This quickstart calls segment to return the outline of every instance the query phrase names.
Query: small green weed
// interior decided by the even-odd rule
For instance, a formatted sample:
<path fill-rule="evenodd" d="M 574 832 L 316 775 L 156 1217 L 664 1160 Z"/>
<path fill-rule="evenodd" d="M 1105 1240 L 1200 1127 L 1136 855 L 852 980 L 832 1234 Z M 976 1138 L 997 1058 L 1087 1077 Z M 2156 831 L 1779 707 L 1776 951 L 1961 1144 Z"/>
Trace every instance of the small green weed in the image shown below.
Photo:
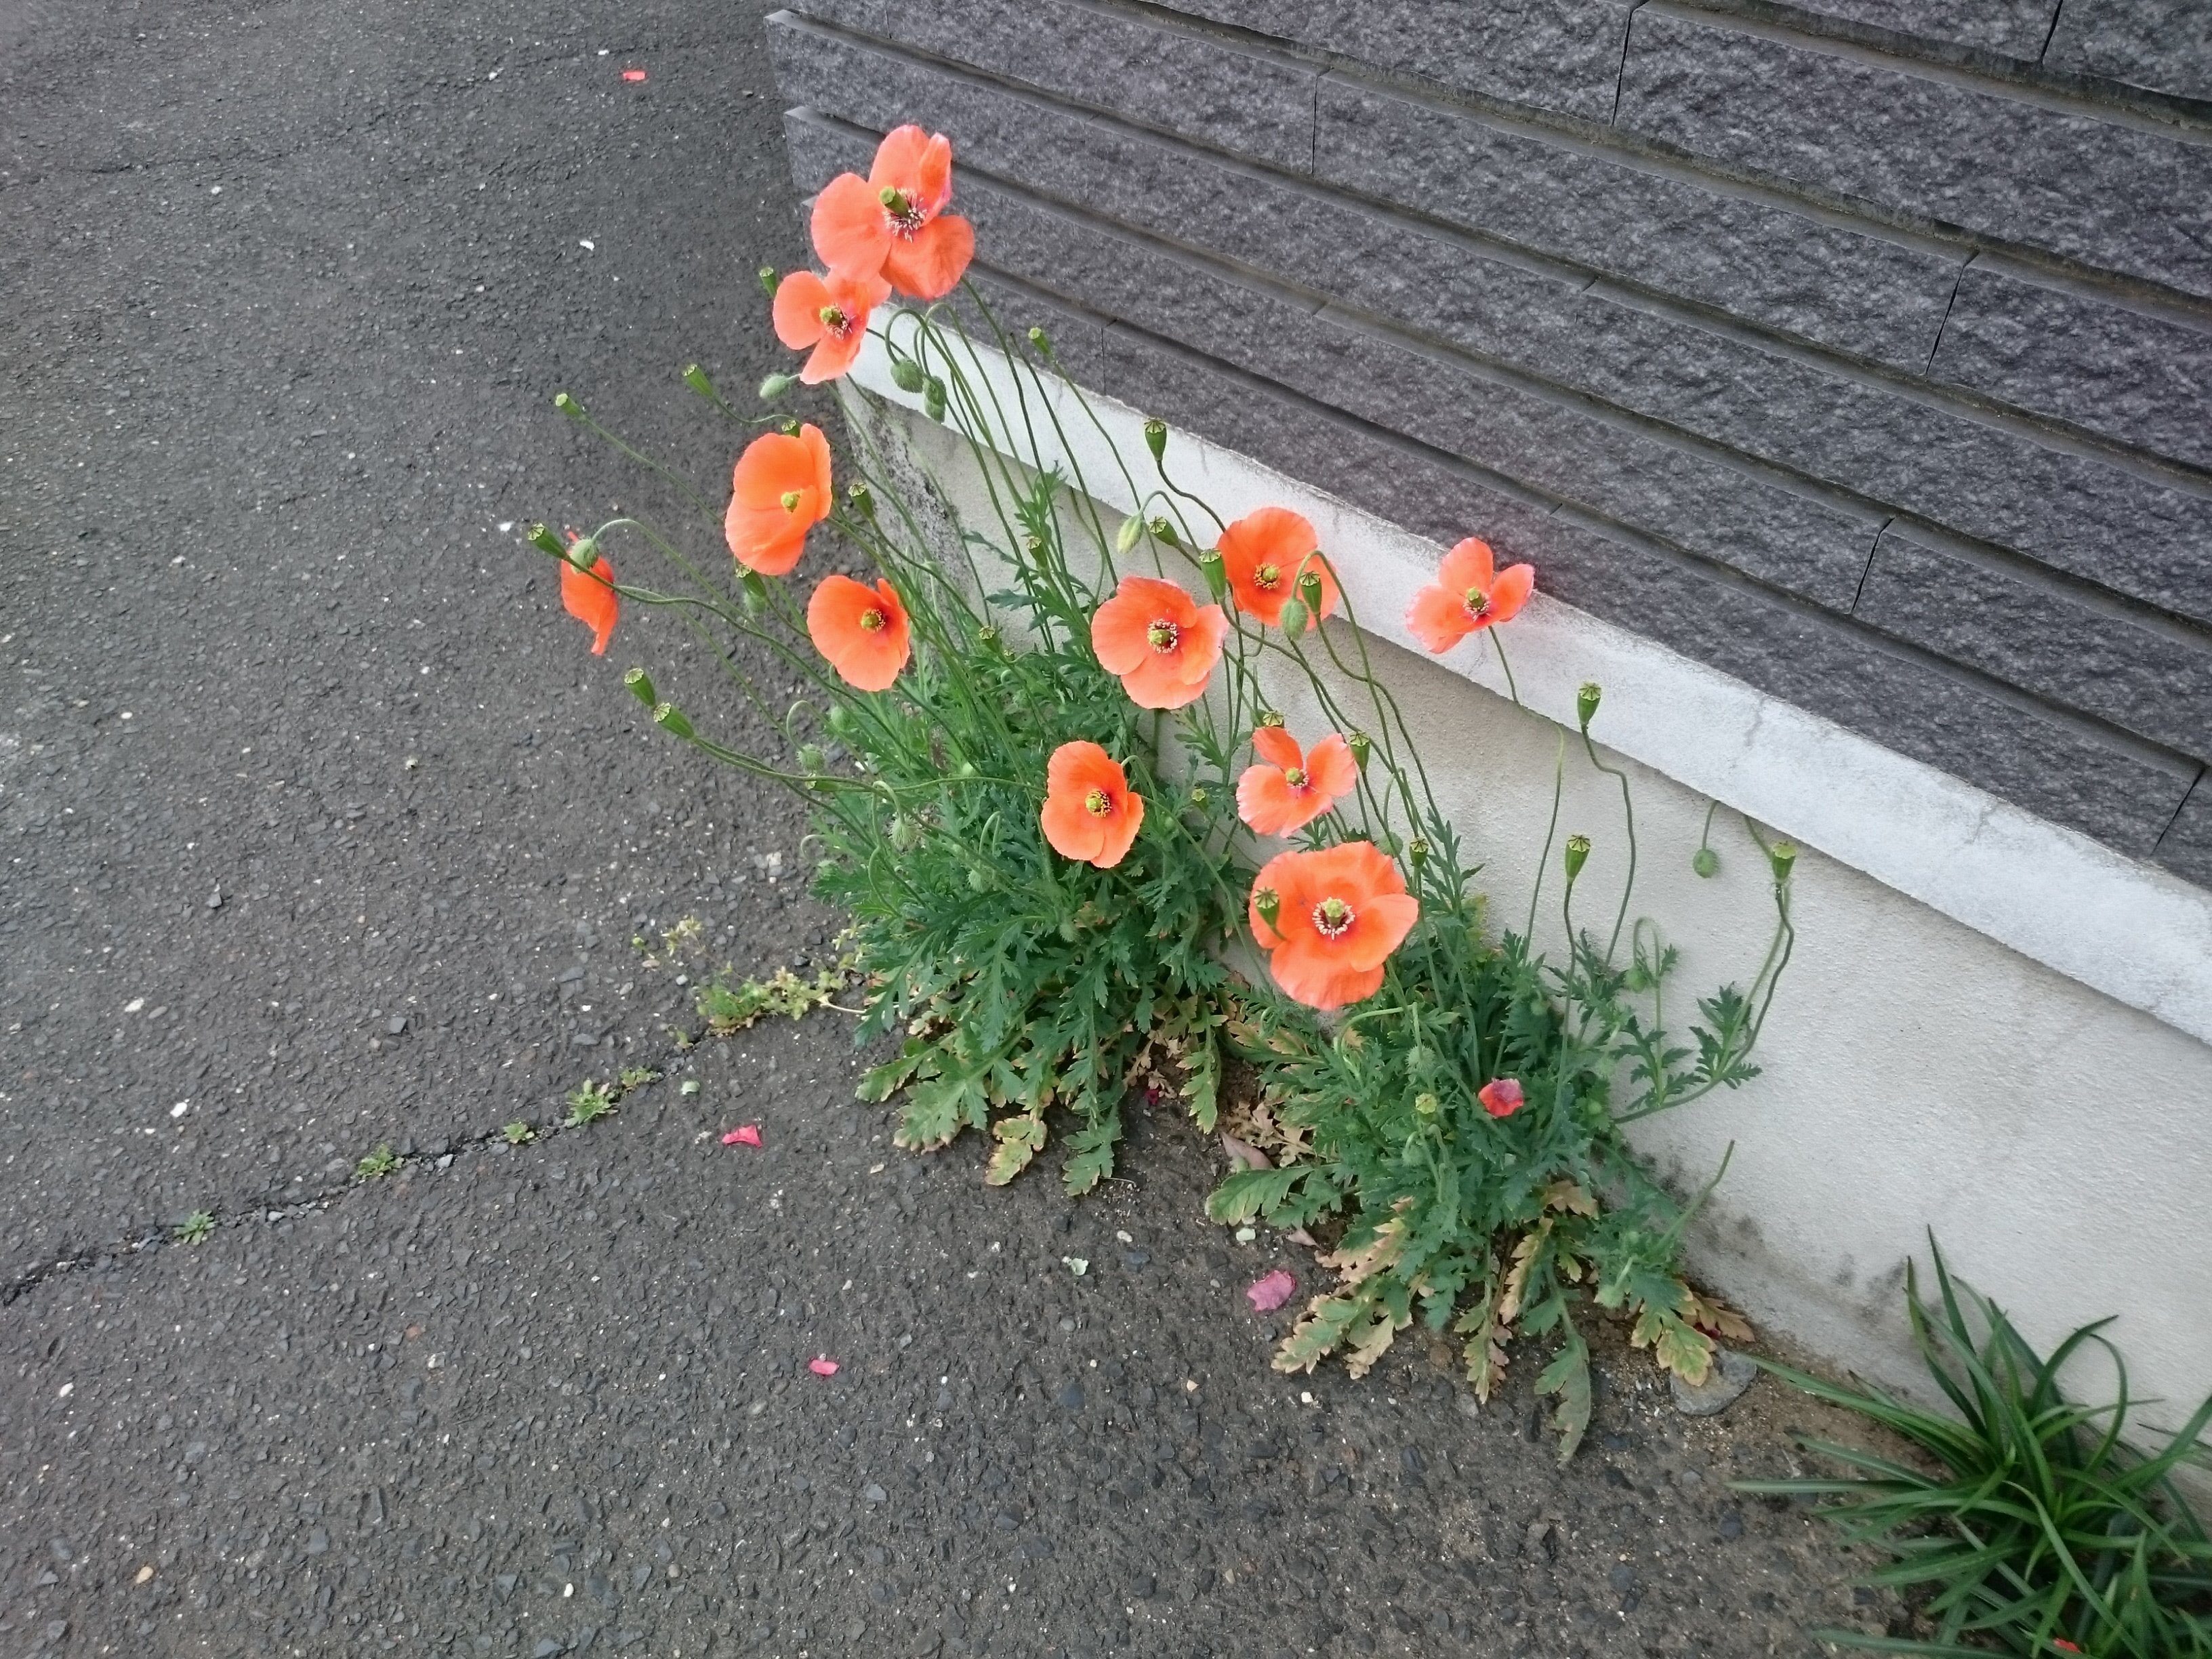
<path fill-rule="evenodd" d="M 397 1171 L 401 1167 L 402 1160 L 388 1143 L 380 1145 L 357 1162 L 356 1171 L 357 1179 L 364 1181 L 384 1178 Z"/>
<path fill-rule="evenodd" d="M 1937 1635 L 1925 1642 L 1821 1630 L 1814 1637 L 1849 1649 L 1930 1655 L 2079 1653 L 2091 1659 L 2204 1659 L 2212 1655 L 2212 1542 L 2171 1480 L 2179 1464 L 2204 1457 L 2200 1440 L 2212 1413 L 2209 1397 L 2160 1452 L 2145 1456 L 2123 1441 L 2130 1410 L 2124 1367 L 2095 1322 L 2075 1330 L 2046 1358 L 2039 1357 L 1997 1306 L 1953 1279 L 1930 1239 L 1939 1300 L 1923 1305 L 1916 1273 L 1907 1272 L 1908 1312 L 1923 1361 L 1959 1418 L 1919 1410 L 1873 1390 L 1860 1392 L 1766 1361 L 1758 1363 L 1808 1394 L 1855 1412 L 1912 1443 L 1942 1468 L 1934 1476 L 1869 1451 L 1808 1438 L 1802 1445 L 1852 1472 L 1838 1478 L 1735 1483 L 1744 1492 L 1836 1498 L 1824 1511 L 1850 1539 L 1895 1558 L 1872 1582 L 1928 1594 L 1924 1611 Z M 2092 1342 L 2106 1350 L 2118 1373 L 2118 1397 L 2106 1407 L 2080 1407 L 2062 1396 L 2057 1378 L 2069 1361 Z"/>
<path fill-rule="evenodd" d="M 659 1080 L 663 1074 L 659 1069 L 649 1066 L 633 1066 L 623 1069 L 618 1077 L 619 1093 L 625 1094 Z"/>
<path fill-rule="evenodd" d="M 174 1237 L 179 1243 L 194 1245 L 204 1243 L 212 1234 L 216 1226 L 216 1217 L 209 1211 L 198 1210 L 187 1216 L 174 1230 Z"/>
<path fill-rule="evenodd" d="M 787 967 L 779 968 L 769 979 L 750 978 L 733 984 L 734 971 L 726 969 L 711 981 L 696 988 L 696 1006 L 714 1036 L 729 1036 L 771 1014 L 795 1020 L 827 1004 L 844 988 L 850 972 L 848 962 L 841 961 L 835 968 L 823 969 L 811 981 L 802 980 Z"/>
<path fill-rule="evenodd" d="M 532 1124 L 524 1120 L 515 1120 L 504 1125 L 500 1132 L 505 1143 L 512 1147 L 529 1144 L 536 1139 L 536 1131 Z"/>
<path fill-rule="evenodd" d="M 603 1085 L 587 1081 L 568 1097 L 569 1113 L 562 1127 L 571 1128 L 583 1127 L 617 1110 L 616 1094 Z"/>

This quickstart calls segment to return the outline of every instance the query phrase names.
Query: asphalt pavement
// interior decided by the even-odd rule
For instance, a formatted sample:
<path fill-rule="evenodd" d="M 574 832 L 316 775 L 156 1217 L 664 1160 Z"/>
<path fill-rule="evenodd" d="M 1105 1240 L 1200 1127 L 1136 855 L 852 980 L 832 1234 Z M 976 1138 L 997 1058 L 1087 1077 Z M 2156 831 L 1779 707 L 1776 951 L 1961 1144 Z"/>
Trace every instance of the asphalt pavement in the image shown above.
<path fill-rule="evenodd" d="M 724 732 L 756 739 L 702 655 L 634 617 L 596 659 L 519 527 L 684 506 L 552 410 L 560 388 L 712 492 L 742 439 L 678 384 L 689 361 L 738 392 L 781 363 L 750 272 L 801 254 L 757 5 L 20 1 L 0 9 L 0 534 L 16 571 L 0 599 L 0 1654 L 1141 1654 L 1808 1652 L 1808 1622 L 1886 1622 L 1809 1516 L 1731 1497 L 1727 1476 L 1787 1466 L 1786 1400 L 1689 1422 L 1614 1342 L 1590 1447 L 1562 1474 L 1519 1391 L 1480 1414 L 1416 1340 L 1364 1382 L 1268 1371 L 1278 1324 L 1239 1294 L 1267 1267 L 1314 1268 L 1279 1240 L 1239 1248 L 1200 1217 L 1214 1152 L 1140 1109 L 1126 1180 L 1073 1207 L 1047 1175 L 986 1194 L 975 1156 L 896 1153 L 882 1109 L 855 1105 L 850 1024 L 834 1011 L 693 1047 L 688 988 L 631 942 L 696 915 L 712 959 L 749 969 L 827 959 L 836 921 L 803 896 L 803 823 L 782 798 L 690 763 L 618 686 L 635 659 Z M 571 1089 L 634 1066 L 664 1073 L 588 1129 L 556 1128 Z M 386 1146 L 398 1168 L 361 1181 L 358 1161 Z"/>

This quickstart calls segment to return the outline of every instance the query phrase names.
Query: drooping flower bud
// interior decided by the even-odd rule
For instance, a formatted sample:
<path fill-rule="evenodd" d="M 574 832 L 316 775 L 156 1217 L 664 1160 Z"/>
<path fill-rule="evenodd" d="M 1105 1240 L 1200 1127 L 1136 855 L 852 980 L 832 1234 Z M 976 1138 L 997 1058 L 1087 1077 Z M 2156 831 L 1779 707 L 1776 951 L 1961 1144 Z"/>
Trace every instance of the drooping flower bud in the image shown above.
<path fill-rule="evenodd" d="M 1163 460 L 1168 436 L 1168 428 L 1165 422 L 1157 418 L 1146 420 L 1143 428 L 1145 441 L 1156 463 Z"/>
<path fill-rule="evenodd" d="M 1145 526 L 1141 520 L 1135 514 L 1131 514 L 1123 520 L 1117 532 L 1115 544 L 1117 556 L 1125 556 L 1133 550 L 1144 532 Z"/>
<path fill-rule="evenodd" d="M 890 822 L 889 835 L 893 846 L 901 851 L 910 850 L 920 841 L 920 831 L 914 821 L 902 816 L 895 816 Z"/>
<path fill-rule="evenodd" d="M 944 381 L 938 377 L 931 376 L 927 379 L 924 388 L 924 412 L 931 421 L 941 422 L 945 418 L 947 404 L 947 392 Z"/>
<path fill-rule="evenodd" d="M 1586 734 L 1601 701 L 1601 688 L 1596 682 L 1585 682 L 1577 689 L 1577 708 L 1579 726 Z"/>
<path fill-rule="evenodd" d="M 580 422 L 586 418 L 585 412 L 581 405 L 567 392 L 563 391 L 556 393 L 553 401 L 556 408 L 571 418 Z"/>
<path fill-rule="evenodd" d="M 797 753 L 797 757 L 800 769 L 810 776 L 823 773 L 826 765 L 826 755 L 818 744 L 809 743 L 800 746 Z"/>
<path fill-rule="evenodd" d="M 1197 560 L 1212 599 L 1218 604 L 1227 592 L 1227 580 L 1224 556 L 1217 548 L 1202 553 Z"/>
<path fill-rule="evenodd" d="M 1564 862 L 1566 877 L 1571 883 L 1577 878 L 1585 866 L 1593 845 L 1587 836 L 1572 835 L 1565 842 Z"/>
<path fill-rule="evenodd" d="M 842 702 L 833 702 L 830 707 L 826 716 L 828 725 L 832 731 L 842 735 L 849 732 L 853 725 L 853 718 L 849 708 Z"/>
<path fill-rule="evenodd" d="M 1279 915 L 1280 900 L 1279 893 L 1274 889 L 1261 889 L 1253 896 L 1253 905 L 1255 911 L 1265 923 L 1271 928 L 1274 928 Z"/>
<path fill-rule="evenodd" d="M 1709 878 L 1717 873 L 1721 862 L 1717 853 L 1709 846 L 1701 846 L 1693 854 L 1692 861 L 1693 872 L 1701 878 Z"/>
<path fill-rule="evenodd" d="M 872 521 L 877 514 L 872 490 L 865 483 L 856 481 L 848 486 L 848 496 L 854 508 L 863 518 Z"/>
<path fill-rule="evenodd" d="M 1774 878 L 1778 884 L 1785 883 L 1790 879 L 1798 850 L 1790 841 L 1777 842 L 1769 850 L 1768 856 Z"/>
<path fill-rule="evenodd" d="M 653 709 L 653 719 L 657 726 L 681 738 L 689 738 L 694 734 L 691 724 L 680 710 L 669 702 L 662 702 Z"/>
<path fill-rule="evenodd" d="M 927 378 L 927 374 L 918 361 L 911 357 L 901 356 L 893 362 L 890 374 L 894 385 L 900 390 L 910 394 L 922 392 Z"/>
<path fill-rule="evenodd" d="M 654 685 L 647 672 L 641 667 L 633 667 L 625 673 L 623 682 L 640 701 L 650 708 L 657 701 Z"/>
<path fill-rule="evenodd" d="M 595 537 L 579 536 L 571 532 L 569 541 L 562 554 L 567 561 L 579 570 L 591 571 L 599 556 L 599 547 Z"/>
<path fill-rule="evenodd" d="M 1279 610 L 1279 626 L 1286 635 L 1295 636 L 1303 633 L 1308 625 L 1309 611 L 1305 604 L 1299 599 L 1291 599 L 1285 601 Z"/>
<path fill-rule="evenodd" d="M 773 266 L 764 265 L 760 267 L 757 274 L 758 281 L 765 294 L 772 298 L 777 290 L 781 280 L 778 273 Z"/>
<path fill-rule="evenodd" d="M 1371 740 L 1364 732 L 1356 731 L 1347 735 L 1346 741 L 1356 763 L 1363 772 L 1366 769 L 1372 749 Z"/>
<path fill-rule="evenodd" d="M 775 373 L 765 377 L 759 386 L 758 395 L 763 401 L 772 401 L 781 397 L 799 383 L 798 377 L 786 373 Z"/>

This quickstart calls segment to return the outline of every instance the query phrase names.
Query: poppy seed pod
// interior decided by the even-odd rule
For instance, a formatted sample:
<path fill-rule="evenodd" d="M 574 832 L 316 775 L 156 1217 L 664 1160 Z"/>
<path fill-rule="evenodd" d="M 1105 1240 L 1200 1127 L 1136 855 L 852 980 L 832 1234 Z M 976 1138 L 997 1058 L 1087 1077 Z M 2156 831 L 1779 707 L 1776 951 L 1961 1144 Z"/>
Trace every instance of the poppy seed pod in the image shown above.
<path fill-rule="evenodd" d="M 1285 717 L 1279 711 L 1270 709 L 1261 711 L 1256 717 L 1256 725 L 1262 728 L 1282 729 L 1285 725 Z"/>
<path fill-rule="evenodd" d="M 1321 610 L 1323 594 L 1323 585 L 1318 573 L 1310 569 L 1302 573 L 1297 579 L 1297 591 L 1303 601 L 1309 610 L 1317 612 Z"/>
<path fill-rule="evenodd" d="M 995 653 L 998 647 L 1000 638 L 1000 633 L 996 627 L 987 625 L 979 629 L 977 635 L 978 642 L 987 650 Z"/>
<path fill-rule="evenodd" d="M 1407 854 L 1409 861 L 1417 871 L 1425 865 L 1431 853 L 1430 843 L 1425 839 L 1416 838 L 1407 845 Z"/>
<path fill-rule="evenodd" d="M 1784 841 L 1776 842 L 1768 851 L 1768 858 L 1774 878 L 1778 884 L 1786 883 L 1790 877 L 1797 851 L 1793 843 Z"/>
<path fill-rule="evenodd" d="M 1212 599 L 1218 604 L 1224 598 L 1228 586 L 1224 558 L 1218 549 L 1207 550 L 1200 556 L 1198 562 Z"/>
<path fill-rule="evenodd" d="M 764 293 L 772 298 L 775 295 L 780 283 L 780 275 L 773 266 L 763 265 L 756 274 Z"/>
<path fill-rule="evenodd" d="M 922 392 L 927 378 L 926 372 L 918 362 L 910 357 L 902 356 L 893 362 L 890 374 L 897 389 L 910 394 Z"/>
<path fill-rule="evenodd" d="M 782 396 L 799 382 L 797 377 L 788 374 L 776 373 L 766 376 L 759 386 L 758 395 L 763 401 L 772 401 Z"/>
<path fill-rule="evenodd" d="M 683 372 L 682 378 L 686 385 L 696 392 L 713 402 L 720 402 L 719 395 L 711 380 L 701 366 L 695 362 L 686 366 Z"/>
<path fill-rule="evenodd" d="M 1148 527 L 1153 536 L 1169 547 L 1173 548 L 1179 546 L 1178 537 L 1170 521 L 1164 516 L 1156 515 L 1148 522 Z"/>
<path fill-rule="evenodd" d="M 1593 846 L 1588 836 L 1574 835 L 1566 840 L 1564 851 L 1564 864 L 1567 878 L 1571 883 L 1578 877 L 1585 865 Z"/>
<path fill-rule="evenodd" d="M 1280 903 L 1279 895 L 1273 889 L 1261 889 L 1253 895 L 1253 908 L 1271 929 L 1274 927 L 1279 915 Z"/>
<path fill-rule="evenodd" d="M 1048 356 L 1051 352 L 1050 342 L 1046 331 L 1040 326 L 1032 325 L 1028 331 L 1028 337 L 1030 343 L 1036 349 Z"/>
<path fill-rule="evenodd" d="M 1309 612 L 1307 605 L 1301 600 L 1294 599 L 1284 601 L 1279 614 L 1279 624 L 1285 634 L 1295 636 L 1304 632 L 1308 624 Z"/>
<path fill-rule="evenodd" d="M 1578 689 L 1577 699 L 1577 712 L 1580 728 L 1586 733 L 1601 702 L 1602 694 L 1601 686 L 1595 682 L 1585 682 Z"/>
<path fill-rule="evenodd" d="M 526 533 L 526 539 L 534 546 L 544 551 L 565 561 L 568 560 L 568 550 L 556 533 L 546 525 L 541 523 L 532 526 Z"/>
<path fill-rule="evenodd" d="M 768 592 L 765 581 L 757 572 L 747 569 L 738 580 L 742 602 L 748 614 L 757 614 L 768 602 Z"/>
<path fill-rule="evenodd" d="M 1145 441 L 1156 463 L 1163 459 L 1168 435 L 1168 428 L 1164 421 L 1155 418 L 1146 421 L 1143 430 Z"/>
<path fill-rule="evenodd" d="M 571 418 L 580 422 L 586 418 L 584 409 L 570 394 L 564 391 L 556 393 L 553 400 L 556 408 Z"/>
<path fill-rule="evenodd" d="M 1210 799 L 1209 793 L 1201 786 L 1193 787 L 1189 797 L 1191 804 L 1194 808 L 1204 808 Z"/>
<path fill-rule="evenodd" d="M 653 719 L 658 726 L 681 738 L 690 738 L 693 734 L 693 729 L 690 723 L 682 712 L 667 702 L 658 703 L 653 712 Z"/>
<path fill-rule="evenodd" d="M 1346 741 L 1356 762 L 1363 772 L 1366 769 L 1372 748 L 1371 739 L 1363 732 L 1355 732 L 1347 735 Z"/>
<path fill-rule="evenodd" d="M 872 521 L 875 517 L 875 504 L 872 491 L 866 484 L 856 482 L 848 487 L 848 495 L 856 511 L 864 518 Z"/>
<path fill-rule="evenodd" d="M 649 708 L 653 706 L 657 701 L 655 688 L 648 673 L 641 667 L 633 667 L 625 673 L 623 682 L 640 701 Z"/>

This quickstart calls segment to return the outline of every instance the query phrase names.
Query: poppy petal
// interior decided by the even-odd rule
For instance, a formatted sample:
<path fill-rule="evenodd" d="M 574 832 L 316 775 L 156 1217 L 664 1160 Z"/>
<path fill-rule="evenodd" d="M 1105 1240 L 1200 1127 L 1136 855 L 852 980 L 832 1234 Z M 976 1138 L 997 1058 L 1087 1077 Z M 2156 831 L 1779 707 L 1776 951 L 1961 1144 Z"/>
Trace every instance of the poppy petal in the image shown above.
<path fill-rule="evenodd" d="M 1491 604 L 1487 619 L 1494 624 L 1511 620 L 1525 605 L 1534 591 L 1534 573 L 1532 565 L 1522 563 L 1511 566 L 1498 574 L 1489 591 Z"/>
<path fill-rule="evenodd" d="M 1296 1280 L 1287 1271 L 1277 1269 L 1263 1276 L 1247 1288 L 1245 1294 L 1257 1312 L 1272 1312 L 1281 1307 L 1296 1291 Z"/>
<path fill-rule="evenodd" d="M 1462 595 L 1456 595 L 1440 585 L 1421 588 L 1415 595 L 1406 617 L 1408 629 L 1431 653 L 1440 654 L 1453 648 L 1473 630 Z"/>
<path fill-rule="evenodd" d="M 808 1368 L 811 1373 L 818 1376 L 828 1377 L 836 1376 L 840 1369 L 839 1363 L 830 1359 L 825 1356 L 817 1356 L 809 1362 Z"/>
<path fill-rule="evenodd" d="M 933 220 L 908 239 L 894 239 L 882 270 L 897 290 L 916 299 L 931 301 L 943 297 L 958 285 L 973 258 L 975 240 L 972 225 L 963 217 L 948 215 Z"/>
<path fill-rule="evenodd" d="M 1255 752 L 1273 767 L 1282 769 L 1296 768 L 1304 764 L 1304 757 L 1299 746 L 1285 728 L 1279 726 L 1261 726 L 1255 730 L 1251 744 Z"/>
<path fill-rule="evenodd" d="M 564 610 L 593 631 L 592 654 L 604 655 L 617 618 L 619 606 L 611 566 L 602 556 L 587 573 L 564 561 L 560 580 Z"/>
<path fill-rule="evenodd" d="M 803 349 L 816 343 L 826 332 L 819 313 L 833 302 L 824 279 L 811 270 L 799 270 L 785 274 L 777 285 L 772 306 L 773 324 L 779 340 L 790 349 Z"/>
<path fill-rule="evenodd" d="M 890 248 L 893 236 L 875 185 L 848 172 L 836 177 L 817 196 L 811 217 L 811 232 L 817 258 L 832 270 L 879 271 Z"/>

